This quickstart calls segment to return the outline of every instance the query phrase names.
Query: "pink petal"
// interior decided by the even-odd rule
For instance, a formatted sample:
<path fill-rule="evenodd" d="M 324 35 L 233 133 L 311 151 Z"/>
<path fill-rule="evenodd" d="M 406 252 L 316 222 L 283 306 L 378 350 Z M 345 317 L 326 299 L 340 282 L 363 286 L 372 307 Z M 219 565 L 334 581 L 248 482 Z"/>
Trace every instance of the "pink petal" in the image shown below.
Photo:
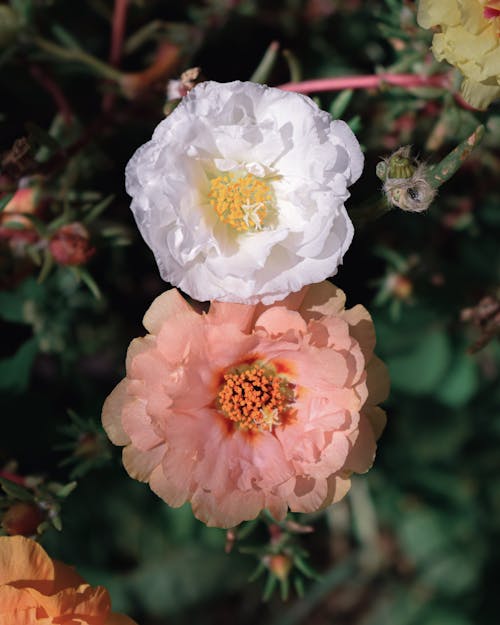
<path fill-rule="evenodd" d="M 143 326 L 152 334 L 158 334 L 166 321 L 176 315 L 182 314 L 190 316 L 198 316 L 189 305 L 186 300 L 182 297 L 177 289 L 172 289 L 165 292 L 155 299 L 146 313 L 143 319 Z"/>
<path fill-rule="evenodd" d="M 371 405 L 375 405 L 384 401 L 388 397 L 390 388 L 390 380 L 387 367 L 378 357 L 374 356 L 367 365 L 367 381 L 366 379 L 369 395 L 369 402 Z"/>
<path fill-rule="evenodd" d="M 369 470 L 373 463 L 375 457 L 376 447 L 375 437 L 370 423 L 366 416 L 362 414 L 359 422 L 357 434 L 353 445 L 345 462 L 345 467 L 349 470 L 359 473 L 364 473 Z"/>
<path fill-rule="evenodd" d="M 150 415 L 147 413 L 146 406 L 143 400 L 135 399 L 126 403 L 122 411 L 122 422 L 123 428 L 130 438 L 134 446 L 141 450 L 146 451 L 160 444 L 162 440 L 156 433 L 153 427 Z"/>
<path fill-rule="evenodd" d="M 371 317 L 367 310 L 362 305 L 357 305 L 343 313 L 343 319 L 347 321 L 350 327 L 350 334 L 359 344 L 366 361 L 369 361 L 372 356 L 376 341 L 375 330 Z"/>
<path fill-rule="evenodd" d="M 315 479 L 302 476 L 296 477 L 296 485 L 293 493 L 289 496 L 288 501 L 291 512 L 312 512 L 318 510 L 322 505 L 328 493 L 327 479 Z"/>
<path fill-rule="evenodd" d="M 387 420 L 386 412 L 382 409 L 378 407 L 370 406 L 365 406 L 362 412 L 368 419 L 372 427 L 376 441 L 380 437 L 385 427 Z"/>
<path fill-rule="evenodd" d="M 255 321 L 255 329 L 263 328 L 270 336 L 278 336 L 286 333 L 291 330 L 304 335 L 307 331 L 306 323 L 298 312 L 292 311 L 280 306 L 276 306 L 267 310 Z"/>
<path fill-rule="evenodd" d="M 152 335 L 148 335 L 145 337 L 141 337 L 133 339 L 128 348 L 126 358 L 126 368 L 128 372 L 131 367 L 133 359 L 138 355 L 150 349 L 154 348 L 155 343 L 155 339 Z"/>
<path fill-rule="evenodd" d="M 140 450 L 128 444 L 123 450 L 122 457 L 124 466 L 130 476 L 142 482 L 147 482 L 151 474 L 156 467 L 160 465 L 166 449 L 166 445 L 160 445 L 155 448 L 145 451 Z"/>
<path fill-rule="evenodd" d="M 237 326 L 242 332 L 247 333 L 251 330 L 253 323 L 256 306 L 243 304 L 225 303 L 215 301 L 211 303 L 209 311 L 207 315 L 211 322 L 222 325 L 227 324 L 232 324 Z"/>
<path fill-rule="evenodd" d="M 337 315 L 345 308 L 345 294 L 339 289 L 329 282 L 325 281 L 310 286 L 300 307 L 299 311 L 306 320 L 319 318 L 324 315 Z"/>
<path fill-rule="evenodd" d="M 128 381 L 126 377 L 118 384 L 105 401 L 102 411 L 102 420 L 103 426 L 110 440 L 116 445 L 125 445 L 130 443 L 130 438 L 124 430 L 121 421 L 121 415 L 124 404 L 127 398 L 127 391 Z"/>

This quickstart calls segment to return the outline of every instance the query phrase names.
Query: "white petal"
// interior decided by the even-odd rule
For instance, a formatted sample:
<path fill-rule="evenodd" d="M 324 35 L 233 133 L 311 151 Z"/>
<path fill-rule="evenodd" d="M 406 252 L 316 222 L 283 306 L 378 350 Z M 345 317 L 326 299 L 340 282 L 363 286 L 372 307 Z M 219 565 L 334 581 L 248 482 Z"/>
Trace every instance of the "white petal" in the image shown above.
<path fill-rule="evenodd" d="M 126 168 L 126 188 L 132 199 L 131 207 L 142 235 L 153 251 L 162 277 L 197 299 L 252 303 L 277 301 L 308 284 L 322 281 L 335 273 L 352 239 L 353 229 L 343 204 L 348 197 L 347 187 L 360 176 L 363 165 L 363 156 L 354 134 L 344 122 L 334 120 L 306 96 L 239 81 L 223 84 L 208 81 L 200 84 L 185 96 L 174 112 L 159 124 L 149 142 L 137 150 Z M 274 194 L 273 204 L 259 231 L 238 233 L 222 223 L 209 201 L 210 180 L 220 172 L 245 171 L 269 182 Z"/>

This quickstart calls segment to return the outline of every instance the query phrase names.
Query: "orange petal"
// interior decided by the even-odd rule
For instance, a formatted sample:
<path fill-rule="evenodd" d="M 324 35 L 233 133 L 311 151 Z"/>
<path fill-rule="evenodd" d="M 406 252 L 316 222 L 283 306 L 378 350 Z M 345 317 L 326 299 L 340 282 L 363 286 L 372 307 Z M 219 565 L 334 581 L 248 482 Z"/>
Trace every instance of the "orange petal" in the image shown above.
<path fill-rule="evenodd" d="M 54 566 L 51 559 L 40 545 L 34 541 L 20 536 L 14 536 L 10 537 L 0 537 L 0 584 L 15 583 L 17 587 L 32 585 L 29 583 L 36 580 L 48 581 L 52 587 L 55 574 L 54 571 Z"/>
<path fill-rule="evenodd" d="M 87 584 L 83 584 L 75 588 L 67 588 L 53 595 L 47 596 L 31 588 L 27 589 L 35 600 L 38 601 L 38 605 L 46 611 L 49 617 L 57 617 L 77 615 L 81 618 L 90 617 L 106 617 L 110 610 L 110 599 L 108 591 L 103 587 L 92 587 Z"/>
<path fill-rule="evenodd" d="M 77 572 L 74 567 L 65 564 L 57 560 L 53 560 L 53 563 L 55 571 L 55 576 L 54 587 L 52 592 L 56 593 L 68 587 L 77 587 L 86 582 Z"/>
<path fill-rule="evenodd" d="M 22 613 L 23 616 L 29 614 L 35 616 L 30 609 L 37 610 L 38 604 L 36 600 L 26 588 L 19 589 L 9 585 L 2 585 L 0 588 L 0 617 L 0 621 L 3 625 L 4 621 L 2 615 L 7 615 L 8 619 L 4 625 L 11 625 L 12 620 L 16 613 Z M 35 619 L 32 623 L 36 623 Z"/>

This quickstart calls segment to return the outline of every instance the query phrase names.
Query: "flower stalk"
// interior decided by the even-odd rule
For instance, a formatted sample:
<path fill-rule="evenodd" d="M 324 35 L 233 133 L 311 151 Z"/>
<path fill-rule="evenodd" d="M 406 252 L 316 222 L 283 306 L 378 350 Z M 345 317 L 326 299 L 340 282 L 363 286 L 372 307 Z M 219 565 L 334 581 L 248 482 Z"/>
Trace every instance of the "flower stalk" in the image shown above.
<path fill-rule="evenodd" d="M 35 37 L 33 41 L 38 48 L 61 60 L 79 62 L 87 66 L 100 76 L 119 83 L 122 78 L 122 73 L 94 56 L 80 49 L 74 48 L 68 48 L 61 46 L 41 37 Z"/>
<path fill-rule="evenodd" d="M 440 187 L 443 183 L 450 179 L 462 165 L 469 156 L 474 148 L 478 145 L 484 136 L 485 128 L 483 125 L 479 125 L 469 137 L 462 142 L 443 159 L 435 165 L 429 168 L 428 176 L 428 180 L 431 186 L 436 189 Z"/>
<path fill-rule="evenodd" d="M 337 91 L 347 89 L 367 89 L 380 88 L 386 85 L 398 86 L 404 88 L 428 87 L 445 88 L 451 86 L 448 74 L 440 74 L 429 76 L 424 76 L 413 74 L 398 74 L 386 73 L 388 74 L 370 75 L 347 76 L 307 80 L 300 82 L 290 82 L 279 86 L 280 89 L 306 94 L 315 93 L 325 91 Z"/>

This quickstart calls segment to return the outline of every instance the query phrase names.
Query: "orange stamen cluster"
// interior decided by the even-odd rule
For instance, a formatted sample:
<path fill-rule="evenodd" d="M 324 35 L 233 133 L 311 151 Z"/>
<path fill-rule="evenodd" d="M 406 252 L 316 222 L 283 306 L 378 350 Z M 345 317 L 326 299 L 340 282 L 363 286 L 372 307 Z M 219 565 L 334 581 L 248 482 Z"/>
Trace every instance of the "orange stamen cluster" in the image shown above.
<path fill-rule="evenodd" d="M 223 378 L 224 382 L 217 395 L 217 405 L 220 411 L 229 419 L 245 430 L 264 430 L 271 431 L 275 425 L 280 425 L 280 415 L 287 407 L 290 402 L 290 385 L 284 378 L 274 375 L 271 368 L 254 364 L 243 370 L 226 373 Z"/>
<path fill-rule="evenodd" d="M 208 196 L 211 204 L 221 221 L 239 232 L 260 230 L 267 215 L 269 205 L 272 200 L 272 193 L 268 183 L 252 174 L 248 174 L 238 177 L 233 174 L 226 173 L 211 180 L 210 189 Z"/>

